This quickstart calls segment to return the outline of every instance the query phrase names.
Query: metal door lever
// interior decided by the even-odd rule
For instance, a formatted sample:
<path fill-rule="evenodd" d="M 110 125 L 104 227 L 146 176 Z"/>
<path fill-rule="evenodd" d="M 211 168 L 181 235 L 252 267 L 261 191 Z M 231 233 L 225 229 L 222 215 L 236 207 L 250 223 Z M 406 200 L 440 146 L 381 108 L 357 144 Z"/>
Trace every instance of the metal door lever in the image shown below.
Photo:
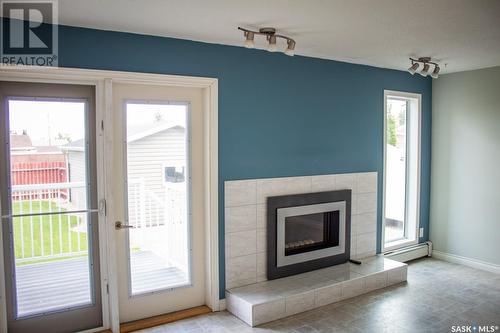
<path fill-rule="evenodd" d="M 115 224 L 115 229 L 118 230 L 123 229 L 134 228 L 134 226 L 130 225 L 123 224 L 121 221 L 116 221 Z"/>

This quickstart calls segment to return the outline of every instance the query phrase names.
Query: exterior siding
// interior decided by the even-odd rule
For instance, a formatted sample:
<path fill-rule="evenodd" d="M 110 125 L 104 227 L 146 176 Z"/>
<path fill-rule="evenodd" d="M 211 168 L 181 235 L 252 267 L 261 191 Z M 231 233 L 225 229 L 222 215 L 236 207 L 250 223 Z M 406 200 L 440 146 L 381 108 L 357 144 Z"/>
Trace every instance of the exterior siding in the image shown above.
<path fill-rule="evenodd" d="M 67 151 L 67 157 L 69 172 L 69 182 L 83 182 L 86 180 L 85 153 L 82 151 Z M 83 209 L 87 208 L 86 205 L 86 197 L 85 188 L 75 188 L 70 190 L 70 201 L 74 206 L 76 208 Z"/>
<path fill-rule="evenodd" d="M 128 144 L 127 158 L 128 178 L 129 185 L 128 190 L 129 204 L 129 224 L 135 224 L 140 217 L 138 208 L 141 204 L 145 206 L 145 219 L 154 223 L 163 221 L 163 213 L 166 196 L 165 195 L 167 186 L 164 182 L 164 167 L 169 166 L 184 166 L 186 157 L 185 136 L 185 130 L 182 128 L 171 128 L 143 138 Z M 140 184 L 144 184 L 142 191 L 139 191 Z M 140 197 L 139 193 L 143 193 L 144 197 Z"/>
<path fill-rule="evenodd" d="M 154 224 L 163 222 L 167 186 L 164 182 L 164 166 L 184 166 L 186 158 L 185 135 L 185 128 L 178 127 L 165 130 L 129 143 L 127 151 L 127 168 L 129 185 L 128 189 L 129 223 L 134 225 L 142 218 Z M 71 182 L 85 181 L 85 161 L 84 152 L 76 151 L 68 151 L 69 177 Z M 77 207 L 84 208 L 86 198 L 84 189 L 71 189 L 71 202 Z M 172 184 L 173 188 L 178 188 L 180 184 Z M 139 207 L 143 206 L 142 217 Z M 139 184 L 143 184 L 141 189 Z"/>
<path fill-rule="evenodd" d="M 85 181 L 86 174 L 85 173 L 85 157 L 84 152 L 76 151 L 68 151 L 68 162 L 70 171 L 69 174 L 70 174 L 69 181 L 74 182 Z"/>

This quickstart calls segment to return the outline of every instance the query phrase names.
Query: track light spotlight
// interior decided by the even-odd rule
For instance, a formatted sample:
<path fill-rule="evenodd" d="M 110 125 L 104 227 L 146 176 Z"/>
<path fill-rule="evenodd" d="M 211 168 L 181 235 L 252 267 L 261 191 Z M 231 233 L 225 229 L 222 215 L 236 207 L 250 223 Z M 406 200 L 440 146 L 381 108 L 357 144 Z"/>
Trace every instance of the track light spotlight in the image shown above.
<path fill-rule="evenodd" d="M 414 75 L 419 66 L 419 63 L 418 62 L 414 62 L 410 68 L 408 68 L 408 72 L 413 75 Z"/>
<path fill-rule="evenodd" d="M 246 38 L 245 42 L 244 44 L 246 48 L 254 48 L 254 33 L 250 31 L 245 31 L 244 34 Z"/>
<path fill-rule="evenodd" d="M 424 63 L 423 69 L 419 72 L 419 74 L 425 77 L 429 74 L 429 70 L 430 66 L 428 63 Z"/>
<path fill-rule="evenodd" d="M 254 39 L 255 35 L 262 35 L 266 36 L 266 40 L 268 41 L 268 51 L 273 52 L 277 51 L 277 38 L 285 39 L 287 43 L 287 47 L 285 51 L 284 51 L 286 55 L 293 56 L 294 54 L 296 42 L 292 39 L 286 36 L 280 35 L 276 33 L 276 29 L 269 27 L 259 29 L 259 31 L 252 31 L 244 28 L 238 27 L 238 29 L 244 31 L 245 40 L 244 45 L 248 48 L 253 48 L 255 44 L 254 43 Z"/>
<path fill-rule="evenodd" d="M 285 54 L 289 56 L 293 56 L 294 54 L 295 45 L 295 41 L 289 39 L 288 41 L 287 39 L 287 49 L 285 50 Z"/>
<path fill-rule="evenodd" d="M 276 37 L 275 35 L 272 35 L 268 36 L 268 43 L 269 41 L 268 47 L 268 51 L 273 52 L 275 52 L 277 50 L 276 41 Z"/>
<path fill-rule="evenodd" d="M 431 77 L 435 79 L 437 79 L 439 75 L 440 67 L 437 65 L 436 64 L 433 73 L 432 71 Z"/>

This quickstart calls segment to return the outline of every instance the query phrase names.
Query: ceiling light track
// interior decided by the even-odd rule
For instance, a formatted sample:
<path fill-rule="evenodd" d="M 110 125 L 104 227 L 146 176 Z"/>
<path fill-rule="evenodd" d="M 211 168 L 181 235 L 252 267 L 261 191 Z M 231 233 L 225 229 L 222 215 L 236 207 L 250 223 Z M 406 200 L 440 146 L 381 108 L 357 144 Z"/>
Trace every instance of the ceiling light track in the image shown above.
<path fill-rule="evenodd" d="M 285 39 L 287 43 L 287 47 L 284 53 L 289 56 L 294 56 L 296 42 L 292 38 L 282 35 L 276 33 L 276 29 L 271 27 L 267 27 L 259 29 L 259 31 L 254 31 L 239 27 L 237 28 L 244 32 L 245 41 L 244 46 L 248 48 L 253 48 L 255 44 L 254 43 L 254 39 L 255 35 L 261 35 L 265 36 L 268 43 L 268 51 L 273 52 L 277 51 L 277 47 L 276 44 L 277 38 Z"/>
<path fill-rule="evenodd" d="M 413 75 L 416 73 L 420 66 L 421 65 L 423 65 L 423 68 L 418 73 L 423 76 L 425 77 L 430 74 L 431 78 L 437 79 L 439 75 L 440 68 L 438 63 L 431 61 L 433 60 L 429 57 L 419 57 L 418 59 L 410 58 L 409 58 L 411 62 L 411 66 L 408 68 L 408 72 Z M 432 73 L 429 73 L 430 65 L 434 65 L 434 69 Z"/>

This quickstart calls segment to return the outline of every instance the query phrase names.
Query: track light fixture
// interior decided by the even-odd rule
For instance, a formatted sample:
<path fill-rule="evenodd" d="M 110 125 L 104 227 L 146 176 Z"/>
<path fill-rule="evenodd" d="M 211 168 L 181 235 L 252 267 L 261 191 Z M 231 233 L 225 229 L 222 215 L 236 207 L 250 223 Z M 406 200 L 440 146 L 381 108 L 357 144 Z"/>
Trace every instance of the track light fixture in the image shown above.
<path fill-rule="evenodd" d="M 277 38 L 285 39 L 287 43 L 287 47 L 284 53 L 289 56 L 293 56 L 295 51 L 296 42 L 292 39 L 288 37 L 282 35 L 276 34 L 276 29 L 271 27 L 263 28 L 259 29 L 259 31 L 252 31 L 244 28 L 238 27 L 239 30 L 243 31 L 245 39 L 244 45 L 248 48 L 254 48 L 254 35 L 262 35 L 266 36 L 266 39 L 268 43 L 268 51 L 273 52 L 277 51 Z"/>
<path fill-rule="evenodd" d="M 408 72 L 412 75 L 416 73 L 421 63 L 423 67 L 419 74 L 425 77 L 430 74 L 431 78 L 437 79 L 439 74 L 440 68 L 438 64 L 434 62 L 432 62 L 430 57 L 420 57 L 417 59 L 409 58 L 411 62 L 411 66 L 408 68 Z M 430 65 L 434 65 L 434 69 L 432 73 L 429 72 L 430 68 Z"/>

